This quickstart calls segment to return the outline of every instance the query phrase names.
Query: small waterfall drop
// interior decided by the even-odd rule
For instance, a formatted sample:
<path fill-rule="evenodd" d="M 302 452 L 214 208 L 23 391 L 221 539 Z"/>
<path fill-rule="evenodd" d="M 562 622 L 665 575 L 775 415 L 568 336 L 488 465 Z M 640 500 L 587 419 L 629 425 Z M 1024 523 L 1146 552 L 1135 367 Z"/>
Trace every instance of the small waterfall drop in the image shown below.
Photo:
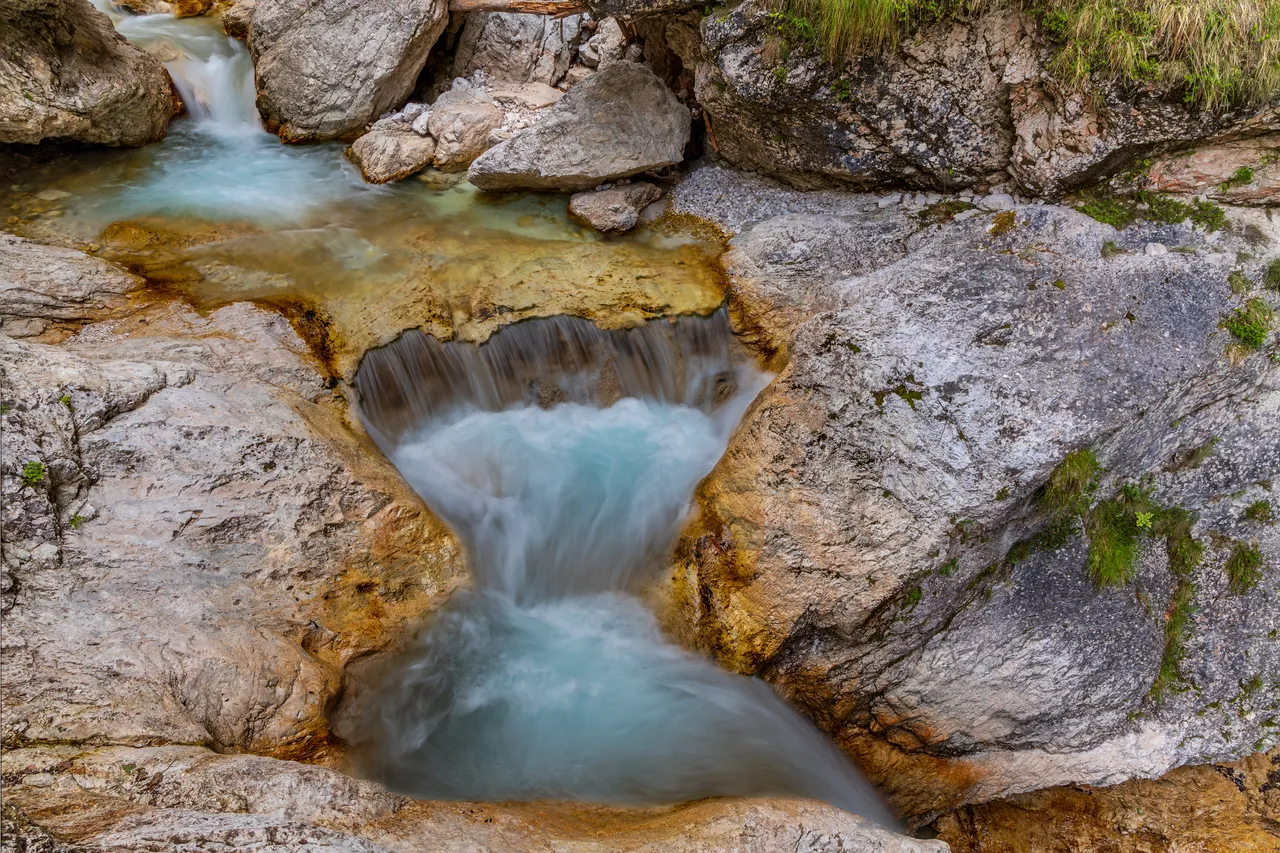
<path fill-rule="evenodd" d="M 484 345 L 439 342 L 414 331 L 366 357 L 356 376 L 364 420 L 400 471 L 461 539 L 476 583 L 453 596 L 384 670 L 351 736 L 371 775 L 399 791 L 422 797 L 489 801 L 563 799 L 616 804 L 663 804 L 722 795 L 796 795 L 817 798 L 889 825 L 893 822 L 872 788 L 816 729 L 758 680 L 730 674 L 670 643 L 635 594 L 669 564 L 671 548 L 689 512 L 693 490 L 719 459 L 735 426 L 767 379 L 748 359 L 721 312 L 713 317 L 655 321 L 635 330 L 605 332 L 577 319 L 532 320 L 498 332 Z"/>
<path fill-rule="evenodd" d="M 189 114 L 172 122 L 164 141 L 147 149 L 151 159 L 143 170 L 125 170 L 118 181 L 105 185 L 95 218 L 108 221 L 144 216 L 189 216 L 213 220 L 237 220 L 266 225 L 300 223 L 329 204 L 378 196 L 383 189 L 364 183 L 356 169 L 332 145 L 288 146 L 262 127 L 256 108 L 253 69 L 246 45 L 224 33 L 216 16 L 177 19 L 173 14 L 136 15 L 117 8 L 108 0 L 93 0 L 125 38 L 163 61 Z"/>

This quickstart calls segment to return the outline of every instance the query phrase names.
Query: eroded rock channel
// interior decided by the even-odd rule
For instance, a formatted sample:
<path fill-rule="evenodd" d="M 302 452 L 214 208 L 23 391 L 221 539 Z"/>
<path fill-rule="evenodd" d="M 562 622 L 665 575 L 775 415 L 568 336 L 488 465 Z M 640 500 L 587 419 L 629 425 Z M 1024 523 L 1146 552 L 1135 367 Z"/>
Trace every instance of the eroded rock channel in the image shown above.
<path fill-rule="evenodd" d="M 1170 41 L 1165 3 L 1129 0 L 1110 24 L 1145 51 L 1142 77 L 1081 46 L 1097 20 L 1059 0 L 898 9 L 873 36 L 847 31 L 839 53 L 825 4 L 568 3 L 470 12 L 443 2 L 0 0 L 0 510 L 4 851 L 553 851 L 1268 851 L 1280 849 L 1280 505 L 1280 390 L 1277 101 L 1265 42 L 1278 22 L 1243 5 L 1219 15 L 1213 52 L 1189 10 Z"/>

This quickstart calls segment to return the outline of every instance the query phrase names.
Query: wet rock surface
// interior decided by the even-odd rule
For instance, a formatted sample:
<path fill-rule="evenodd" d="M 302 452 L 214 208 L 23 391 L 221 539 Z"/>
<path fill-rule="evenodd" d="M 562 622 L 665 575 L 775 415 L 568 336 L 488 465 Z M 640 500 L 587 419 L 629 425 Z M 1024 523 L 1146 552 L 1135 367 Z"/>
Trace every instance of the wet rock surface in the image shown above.
<path fill-rule="evenodd" d="M 459 579 L 457 546 L 348 420 L 346 411 L 290 324 L 274 312 L 239 302 L 200 316 L 177 301 L 141 305 L 125 317 L 86 325 L 58 346 L 0 337 L 5 439 L 0 465 L 5 502 L 3 719 L 6 834 L 35 850 L 100 849 L 410 851 L 431 843 L 496 850 L 752 850 L 839 849 L 883 853 L 945 851 L 945 844 L 896 836 L 827 806 L 782 800 L 706 801 L 677 808 L 624 810 L 578 806 L 504 806 L 415 802 L 341 773 L 343 746 L 329 735 L 328 716 L 352 663 L 389 643 Z"/>
<path fill-rule="evenodd" d="M 661 189 L 647 182 L 636 182 L 631 184 L 585 193 L 579 193 L 572 196 L 569 203 L 569 214 L 602 232 L 628 232 L 637 225 L 641 211 L 661 197 Z"/>
<path fill-rule="evenodd" d="M 621 60 L 569 90 L 565 96 L 542 113 L 537 123 L 486 152 L 473 163 L 468 173 L 469 181 L 484 190 L 526 189 L 568 191 L 588 190 L 602 183 L 680 163 L 690 134 L 690 113 L 647 67 Z"/>
<path fill-rule="evenodd" d="M 927 817 L 951 806 L 1072 781 L 1109 784 L 1191 763 L 1237 758 L 1273 741 L 1280 649 L 1273 634 L 1280 534 L 1274 524 L 1251 521 L 1245 508 L 1267 499 L 1280 467 L 1280 373 L 1270 352 L 1239 352 L 1221 323 L 1246 299 L 1276 300 L 1260 285 L 1261 261 L 1238 267 L 1241 238 L 1179 226 L 1136 225 L 1119 232 L 1066 208 L 1031 204 L 931 225 L 924 208 L 881 207 L 873 197 L 800 195 L 716 170 L 702 170 L 675 190 L 674 210 L 705 213 L 737 231 L 725 260 L 741 328 L 784 364 L 700 494 L 705 519 L 686 539 L 675 585 L 693 622 L 686 629 L 730 664 L 774 680 L 851 750 L 909 814 Z M 1094 499 L 1110 501 L 1125 483 L 1142 484 L 1159 504 L 1197 513 L 1192 532 L 1207 550 L 1189 580 L 1193 590 L 1180 689 L 1153 699 L 1178 583 L 1160 538 L 1143 539 L 1132 582 L 1099 589 L 1086 572 L 1087 543 L 1078 533 L 1049 548 L 1014 548 L 1046 527 L 1039 489 L 1068 452 L 1091 447 L 1104 468 Z M 1232 587 L 1225 567 L 1240 543 L 1259 550 L 1264 568 L 1254 587 Z M 1235 229 L 1251 224 L 1272 247 L 1275 235 L 1266 217 L 1235 208 Z M 1250 284 L 1237 296 L 1226 281 L 1235 268 Z M 1143 250 L 1154 242 L 1183 249 L 1154 256 Z"/>
<path fill-rule="evenodd" d="M 431 165 L 437 147 L 433 138 L 417 134 L 411 127 L 403 126 L 397 128 L 375 129 L 357 139 L 349 150 L 349 157 L 357 164 L 366 180 L 372 183 L 384 183 L 400 180 L 414 174 Z"/>
<path fill-rule="evenodd" d="M 107 17 L 84 0 L 13 0 L 0 8 L 0 142 L 33 144 L 48 140 L 65 140 L 113 146 L 138 146 L 163 138 L 169 120 L 182 107 L 160 62 L 126 41 L 115 31 Z"/>
<path fill-rule="evenodd" d="M 317 4 L 295 0 L 258 0 L 254 7 L 248 40 L 255 67 L 258 109 L 266 126 L 289 142 L 354 138 L 383 113 L 400 106 L 411 94 L 431 48 L 447 22 L 447 9 L 444 0 L 369 3 L 358 0 L 326 0 Z"/>

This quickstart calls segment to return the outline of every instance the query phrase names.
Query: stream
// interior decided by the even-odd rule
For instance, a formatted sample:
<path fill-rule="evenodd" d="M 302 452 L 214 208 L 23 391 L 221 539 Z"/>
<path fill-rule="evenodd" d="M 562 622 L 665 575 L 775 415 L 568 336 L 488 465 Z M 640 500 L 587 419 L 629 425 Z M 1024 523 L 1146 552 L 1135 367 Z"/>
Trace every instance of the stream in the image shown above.
<path fill-rule="evenodd" d="M 672 547 L 691 512 L 693 491 L 721 457 L 736 426 L 768 379 L 732 332 L 725 312 L 700 310 L 723 300 L 713 269 L 717 248 L 687 234 L 653 229 L 625 238 L 604 238 L 569 221 L 563 196 L 484 197 L 464 182 L 440 186 L 418 178 L 383 187 L 366 185 L 336 145 L 285 146 L 258 125 L 248 51 L 210 19 L 123 15 L 99 0 L 122 34 L 164 59 L 188 108 L 164 141 L 135 151 L 92 152 L 43 166 L 10 189 L 19 232 L 87 247 L 159 280 L 177 282 L 197 304 L 291 293 L 322 305 L 362 359 L 354 380 L 362 419 L 380 448 L 462 544 L 474 582 L 453 595 L 387 663 L 350 745 L 362 771 L 397 791 L 424 798 L 489 801 L 554 799 L 632 805 L 666 804 L 725 794 L 810 796 L 892 826 L 876 792 L 829 741 L 759 679 L 730 674 L 667 639 L 641 597 L 670 566 Z M 629 282 L 672 316 L 605 329 L 552 308 L 588 294 L 605 266 L 636 273 Z M 531 305 L 543 308 L 472 343 L 459 330 L 480 313 L 478 293 L 488 306 Z M 427 304 L 454 326 L 448 343 L 414 328 Z"/>

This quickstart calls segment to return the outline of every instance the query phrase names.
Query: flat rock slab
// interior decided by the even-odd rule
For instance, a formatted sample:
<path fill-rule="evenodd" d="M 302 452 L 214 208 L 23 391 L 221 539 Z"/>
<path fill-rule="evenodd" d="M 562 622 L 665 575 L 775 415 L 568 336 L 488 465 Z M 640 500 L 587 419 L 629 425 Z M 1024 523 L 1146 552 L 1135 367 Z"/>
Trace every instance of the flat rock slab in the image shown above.
<path fill-rule="evenodd" d="M 690 134 L 690 113 L 653 72 L 643 66 L 621 60 L 571 89 L 561 100 L 545 111 L 539 122 L 486 152 L 473 163 L 468 174 L 470 182 L 484 190 L 535 190 L 580 191 L 596 188 L 599 184 L 680 163 Z"/>

